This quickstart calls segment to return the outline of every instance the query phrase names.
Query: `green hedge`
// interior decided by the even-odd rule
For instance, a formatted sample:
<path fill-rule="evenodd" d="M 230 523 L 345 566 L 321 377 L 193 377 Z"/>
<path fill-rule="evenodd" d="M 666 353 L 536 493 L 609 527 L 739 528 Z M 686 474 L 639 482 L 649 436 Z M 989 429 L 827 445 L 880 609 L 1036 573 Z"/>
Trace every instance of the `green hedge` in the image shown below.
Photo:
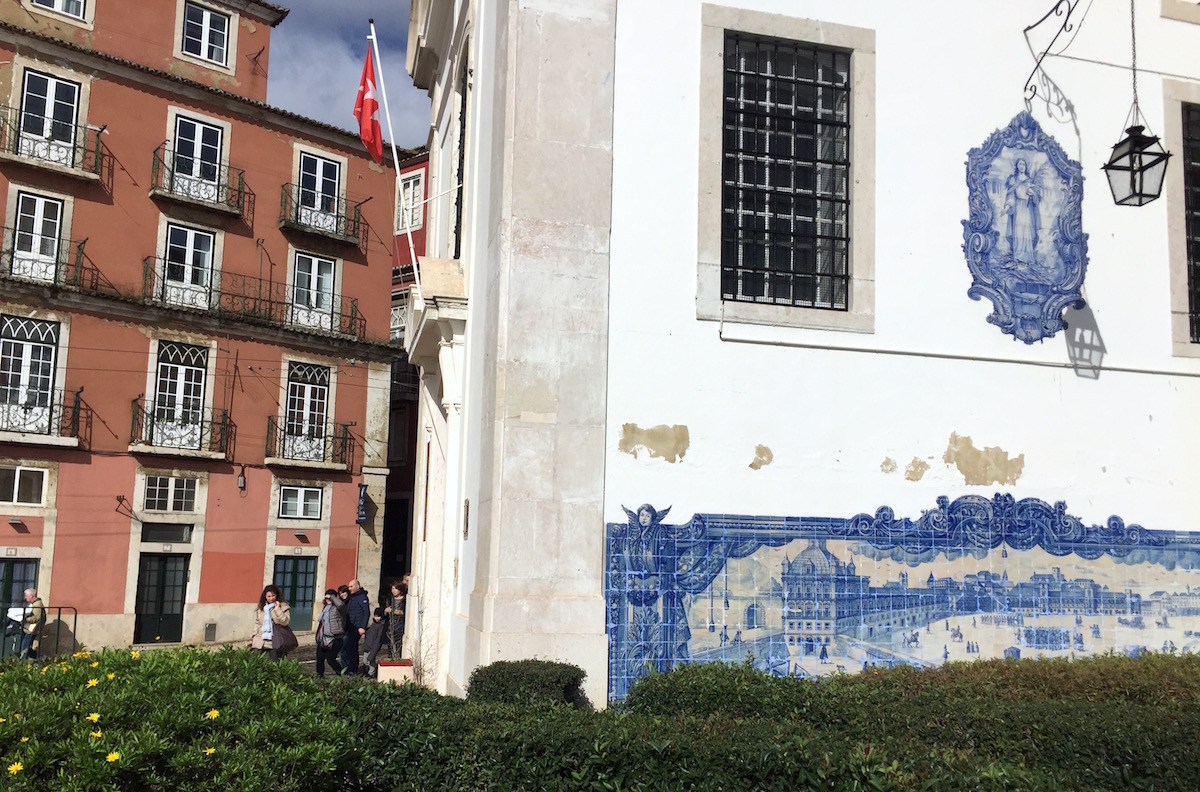
<path fill-rule="evenodd" d="M 552 706 L 530 693 L 531 705 L 477 701 L 482 691 L 533 690 L 529 664 L 502 669 L 496 689 L 473 687 L 469 701 L 441 696 L 428 690 L 339 678 L 320 684 L 291 660 L 275 664 L 245 651 L 158 650 L 153 652 L 107 651 L 52 662 L 0 665 L 0 788 L 7 790 L 232 790 L 264 788 L 372 792 L 399 790 L 1050 790 L 1194 790 L 1200 758 L 1200 658 L 1152 656 L 1076 661 L 987 661 L 922 671 L 904 668 L 815 680 L 775 679 L 746 666 L 694 665 L 639 680 L 623 705 L 599 712 Z"/>
<path fill-rule="evenodd" d="M 581 686 L 587 674 L 578 666 L 552 661 L 531 659 L 516 661 L 498 661 L 475 669 L 468 680 L 467 699 L 480 703 L 573 705 L 585 709 L 591 709 Z"/>

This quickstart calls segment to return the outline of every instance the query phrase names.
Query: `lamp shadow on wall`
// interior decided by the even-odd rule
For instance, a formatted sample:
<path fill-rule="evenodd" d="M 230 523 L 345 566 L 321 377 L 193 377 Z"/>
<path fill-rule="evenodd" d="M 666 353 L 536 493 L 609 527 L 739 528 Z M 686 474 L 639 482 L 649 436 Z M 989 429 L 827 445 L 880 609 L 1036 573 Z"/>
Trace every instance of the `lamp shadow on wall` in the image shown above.
<path fill-rule="evenodd" d="M 1077 376 L 1090 379 L 1099 379 L 1106 348 L 1095 316 L 1090 306 L 1086 304 L 1081 309 L 1070 308 L 1063 313 L 1063 320 L 1067 330 L 1064 334 L 1069 361 Z"/>

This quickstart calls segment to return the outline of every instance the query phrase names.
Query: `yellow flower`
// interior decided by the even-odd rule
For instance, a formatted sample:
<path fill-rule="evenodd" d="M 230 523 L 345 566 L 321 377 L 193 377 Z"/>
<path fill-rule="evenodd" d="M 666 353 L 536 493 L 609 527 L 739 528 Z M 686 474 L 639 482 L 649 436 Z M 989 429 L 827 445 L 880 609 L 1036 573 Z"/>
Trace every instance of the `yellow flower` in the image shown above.
<path fill-rule="evenodd" d="M 98 679 L 94 678 L 89 679 L 86 688 L 90 688 L 94 687 L 98 685 Z"/>
<path fill-rule="evenodd" d="M 26 736 L 24 736 L 20 738 L 20 742 L 24 743 L 29 741 L 29 738 Z"/>
<path fill-rule="evenodd" d="M 100 714 L 96 712 L 92 712 L 85 718 L 94 723 L 100 719 Z"/>
<path fill-rule="evenodd" d="M 9 773 L 14 775 L 20 772 L 23 768 L 22 763 L 18 761 L 8 766 L 7 769 Z"/>
<path fill-rule="evenodd" d="M 115 677 L 115 673 L 110 672 L 106 675 L 108 680 L 112 681 Z"/>
<path fill-rule="evenodd" d="M 215 753 L 215 748 L 209 747 L 204 750 L 204 755 L 209 756 Z"/>
<path fill-rule="evenodd" d="M 132 650 L 131 653 L 131 657 L 132 659 L 136 659 L 140 657 L 140 651 L 138 650 Z"/>
<path fill-rule="evenodd" d="M 160 641 L 161 640 L 161 636 L 160 635 L 156 635 L 155 638 L 156 641 Z"/>
<path fill-rule="evenodd" d="M 90 732 L 90 736 L 94 738 L 100 738 L 102 735 L 102 730 L 95 730 L 97 731 Z"/>
<path fill-rule="evenodd" d="M 0 717 L 0 723 L 6 722 L 4 721 L 6 720 L 2 717 Z"/>
<path fill-rule="evenodd" d="M 22 717 L 20 713 L 14 713 L 12 717 L 15 719 L 19 719 Z"/>
<path fill-rule="evenodd" d="M 206 717 L 211 720 L 215 720 L 219 715 L 219 710 L 214 708 L 206 713 Z"/>
<path fill-rule="evenodd" d="M 119 760 L 120 756 L 119 752 L 113 752 L 109 753 L 106 757 L 106 761 L 110 763 L 115 762 Z"/>
<path fill-rule="evenodd" d="M 93 661 L 95 662 L 91 663 L 90 667 L 95 668 L 99 666 L 99 661 Z"/>
<path fill-rule="evenodd" d="M 73 658 L 86 658 L 90 657 L 91 653 L 90 651 L 78 651 L 73 654 Z"/>

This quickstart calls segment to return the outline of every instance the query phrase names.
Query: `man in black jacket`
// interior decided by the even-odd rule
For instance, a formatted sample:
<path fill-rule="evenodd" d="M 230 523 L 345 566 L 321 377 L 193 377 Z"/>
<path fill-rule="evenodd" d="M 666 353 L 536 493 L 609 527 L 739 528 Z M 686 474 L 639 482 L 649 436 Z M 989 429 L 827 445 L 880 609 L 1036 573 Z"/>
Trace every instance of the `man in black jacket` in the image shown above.
<path fill-rule="evenodd" d="M 345 638 L 340 656 L 346 674 L 358 674 L 359 664 L 359 640 L 366 632 L 371 620 L 371 611 L 368 593 L 361 586 L 357 578 L 346 585 L 348 591 L 347 608 L 347 623 Z"/>

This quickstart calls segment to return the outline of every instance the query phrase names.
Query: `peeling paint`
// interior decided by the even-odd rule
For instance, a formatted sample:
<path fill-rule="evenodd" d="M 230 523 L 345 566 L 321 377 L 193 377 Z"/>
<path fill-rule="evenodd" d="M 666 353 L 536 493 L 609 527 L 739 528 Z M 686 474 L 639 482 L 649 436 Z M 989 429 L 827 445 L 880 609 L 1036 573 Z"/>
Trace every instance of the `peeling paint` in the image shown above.
<path fill-rule="evenodd" d="M 955 465 L 968 485 L 1015 484 L 1022 474 L 1024 463 L 1024 453 L 1012 458 L 1007 451 L 998 447 L 986 447 L 981 450 L 974 447 L 971 437 L 951 433 L 943 459 L 945 463 Z"/>
<path fill-rule="evenodd" d="M 912 461 L 907 466 L 905 472 L 905 479 L 915 482 L 920 480 L 930 467 L 928 463 L 918 458 L 914 457 Z"/>
<path fill-rule="evenodd" d="M 769 464 L 773 461 L 773 454 L 770 448 L 764 445 L 758 444 L 755 449 L 755 458 L 749 465 L 750 469 L 757 470 Z"/>
<path fill-rule="evenodd" d="M 884 473 L 894 473 L 898 468 L 896 461 L 889 457 L 885 457 L 880 466 L 880 470 Z"/>
<path fill-rule="evenodd" d="M 627 423 L 622 425 L 622 434 L 618 447 L 621 452 L 631 454 L 636 459 L 639 455 L 639 451 L 646 451 L 651 458 L 661 458 L 672 464 L 684 457 L 690 443 L 688 426 L 682 425 L 659 425 L 643 429 L 635 424 Z"/>

